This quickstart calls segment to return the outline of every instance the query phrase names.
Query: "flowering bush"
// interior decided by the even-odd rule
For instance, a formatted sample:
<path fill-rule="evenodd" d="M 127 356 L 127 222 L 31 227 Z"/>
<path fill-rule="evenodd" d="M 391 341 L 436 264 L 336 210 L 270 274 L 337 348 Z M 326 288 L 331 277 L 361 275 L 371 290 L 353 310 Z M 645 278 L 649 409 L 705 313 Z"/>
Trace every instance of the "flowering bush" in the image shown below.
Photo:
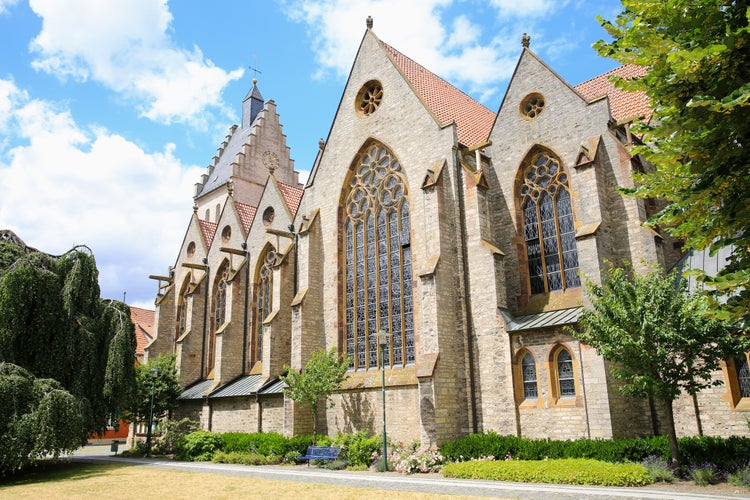
<path fill-rule="evenodd" d="M 436 472 L 440 471 L 444 462 L 444 458 L 439 452 L 431 450 L 419 450 L 403 452 L 396 451 L 391 454 L 390 461 L 393 465 L 394 470 L 404 474 Z"/>

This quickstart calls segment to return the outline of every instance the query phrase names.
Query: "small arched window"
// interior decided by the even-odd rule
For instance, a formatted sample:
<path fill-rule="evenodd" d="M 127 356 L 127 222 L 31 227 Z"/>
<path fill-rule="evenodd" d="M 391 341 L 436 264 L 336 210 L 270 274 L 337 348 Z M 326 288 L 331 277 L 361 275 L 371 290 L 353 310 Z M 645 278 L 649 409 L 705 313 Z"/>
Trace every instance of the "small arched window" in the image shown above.
<path fill-rule="evenodd" d="M 524 168 L 523 184 L 520 192 L 523 221 L 522 226 L 526 246 L 531 293 L 536 294 L 580 286 L 579 267 L 574 229 L 571 199 L 569 191 L 568 176 L 557 159 L 544 152 L 538 152 L 531 156 Z"/>
<path fill-rule="evenodd" d="M 577 396 L 576 395 L 573 366 L 572 359 L 569 351 L 562 347 L 557 354 L 556 364 L 556 368 L 559 390 L 559 397 L 564 398 Z"/>
<path fill-rule="evenodd" d="M 256 360 L 261 360 L 262 356 L 263 334 L 263 321 L 272 311 L 273 271 L 276 260 L 276 250 L 271 246 L 266 249 L 265 253 L 260 261 L 260 267 L 258 271 L 257 283 L 256 326 L 255 330 L 256 334 Z"/>
<path fill-rule="evenodd" d="M 538 398 L 538 390 L 536 366 L 535 358 L 528 351 L 522 359 L 522 373 L 524 397 L 526 399 L 534 399 Z"/>

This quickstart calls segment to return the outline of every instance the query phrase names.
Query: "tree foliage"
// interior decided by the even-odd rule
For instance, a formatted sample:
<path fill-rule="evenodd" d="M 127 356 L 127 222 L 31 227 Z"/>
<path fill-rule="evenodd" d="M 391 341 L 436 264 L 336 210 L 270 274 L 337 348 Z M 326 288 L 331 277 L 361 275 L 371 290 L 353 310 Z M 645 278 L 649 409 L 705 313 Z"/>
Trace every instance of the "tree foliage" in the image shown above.
<path fill-rule="evenodd" d="M 37 458 L 51 455 L 56 457 L 63 453 L 73 451 L 79 447 L 86 435 L 85 419 L 87 411 L 81 401 L 66 390 L 56 380 L 36 378 L 27 370 L 16 365 L 0 362 L 0 476 L 12 473 Z"/>
<path fill-rule="evenodd" d="M 651 397 L 662 402 L 668 419 L 667 427 L 674 461 L 679 461 L 671 403 L 682 393 L 694 394 L 705 388 L 722 384 L 713 375 L 720 367 L 720 361 L 748 349 L 748 338 L 728 328 L 726 323 L 708 316 L 709 301 L 703 296 L 688 293 L 684 282 L 656 267 L 644 275 L 635 274 L 631 266 L 622 267 L 610 267 L 602 285 L 586 282 L 586 292 L 591 300 L 593 308 L 585 311 L 579 321 L 580 330 L 569 329 L 570 334 L 581 341 L 590 345 L 606 360 L 612 362 L 610 369 L 614 377 L 622 381 L 621 392 L 636 397 Z"/>
<path fill-rule="evenodd" d="M 34 410 L 45 416 L 48 427 L 57 425 L 62 437 L 75 430 L 75 438 L 80 446 L 85 442 L 86 432 L 102 432 L 110 421 L 117 421 L 132 396 L 135 385 L 134 355 L 135 351 L 135 336 L 128 306 L 120 302 L 101 299 L 95 258 L 87 247 L 77 247 L 60 256 L 53 256 L 31 249 L 16 239 L 0 241 L 0 361 L 23 368 L 33 380 L 55 380 L 55 392 L 50 390 L 38 407 L 30 403 L 13 409 L 12 414 L 26 407 L 31 412 L 28 418 L 33 419 Z M 68 403 L 68 397 L 75 399 L 75 410 L 83 418 L 83 433 L 77 425 L 67 426 L 60 413 Z"/>
<path fill-rule="evenodd" d="M 339 389 L 342 383 L 347 379 L 348 359 L 343 355 L 339 355 L 334 348 L 327 352 L 323 350 L 314 352 L 311 358 L 306 364 L 302 372 L 293 369 L 287 365 L 283 368 L 287 371 L 287 375 L 279 377 L 289 386 L 284 389 L 284 394 L 294 401 L 309 405 L 311 409 L 313 418 L 313 444 L 317 438 L 317 430 L 318 404 L 321 399 L 326 403 L 329 396 Z M 332 401 L 329 407 L 333 407 Z"/>
<path fill-rule="evenodd" d="M 728 266 L 715 277 L 702 277 L 729 300 L 718 309 L 720 317 L 750 322 L 750 154 L 750 9 L 747 1 L 719 0 L 623 0 L 624 11 L 619 14 L 614 22 L 599 20 L 613 39 L 609 42 L 599 41 L 595 46 L 600 55 L 625 63 L 634 63 L 648 68 L 644 76 L 628 82 L 618 81 L 618 85 L 628 90 L 644 90 L 648 96 L 654 112 L 650 123 L 642 123 L 633 129 L 643 137 L 644 146 L 634 148 L 656 167 L 656 171 L 634 176 L 639 187 L 628 191 L 638 196 L 668 200 L 668 206 L 650 219 L 649 224 L 662 226 L 676 236 L 686 240 L 688 247 L 699 249 L 733 246 L 734 252 Z"/>
<path fill-rule="evenodd" d="M 161 355 L 155 359 L 149 360 L 148 364 L 137 366 L 136 371 L 136 394 L 131 405 L 128 410 L 129 418 L 137 422 L 147 422 L 150 410 L 152 389 L 154 396 L 153 416 L 155 421 L 160 420 L 177 407 L 177 397 L 182 393 L 176 369 L 176 360 L 174 355 Z"/>

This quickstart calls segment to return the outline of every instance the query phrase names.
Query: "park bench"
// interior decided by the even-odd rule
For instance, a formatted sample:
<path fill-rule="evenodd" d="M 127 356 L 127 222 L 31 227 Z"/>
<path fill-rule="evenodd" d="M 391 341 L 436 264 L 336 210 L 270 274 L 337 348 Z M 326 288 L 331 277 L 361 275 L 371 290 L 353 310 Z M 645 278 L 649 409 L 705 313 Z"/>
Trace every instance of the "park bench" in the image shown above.
<path fill-rule="evenodd" d="M 309 465 L 311 460 L 335 460 L 339 453 L 341 447 L 331 446 L 309 446 L 305 455 L 296 457 L 301 460 L 307 460 Z"/>

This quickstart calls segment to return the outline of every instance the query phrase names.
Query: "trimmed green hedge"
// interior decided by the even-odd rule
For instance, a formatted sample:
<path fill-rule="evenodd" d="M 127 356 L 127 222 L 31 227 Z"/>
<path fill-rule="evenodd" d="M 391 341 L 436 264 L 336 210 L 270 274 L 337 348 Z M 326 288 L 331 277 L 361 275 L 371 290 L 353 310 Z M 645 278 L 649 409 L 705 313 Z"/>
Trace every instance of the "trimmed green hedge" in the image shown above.
<path fill-rule="evenodd" d="M 562 441 L 522 438 L 510 435 L 501 436 L 491 431 L 485 434 L 475 434 L 447 442 L 441 448 L 441 453 L 450 461 L 461 461 L 475 459 L 485 456 L 493 456 L 500 461 L 507 456 L 521 460 L 534 460 L 572 458 L 589 458 L 602 461 L 618 463 L 627 462 L 640 462 L 650 456 L 656 456 L 666 460 L 670 457 L 668 438 L 664 436 L 612 440 L 596 439 L 583 439 Z M 683 457 L 684 465 L 695 465 L 707 462 L 713 463 L 724 470 L 733 470 L 750 462 L 750 438 L 737 436 L 728 438 L 706 437 L 688 437 L 679 439 L 679 447 Z"/>
<path fill-rule="evenodd" d="M 312 443 L 312 436 L 299 436 L 289 439 L 277 433 L 255 433 L 251 434 L 245 433 L 231 432 L 220 434 L 223 441 L 222 451 L 229 453 L 235 452 L 242 453 L 256 453 L 260 455 L 267 456 L 271 455 L 284 456 L 291 451 L 297 451 L 301 456 Z"/>
<path fill-rule="evenodd" d="M 639 464 L 617 464 L 588 459 L 561 459 L 557 460 L 530 461 L 522 460 L 480 461 L 461 462 L 446 464 L 443 468 L 443 476 L 454 478 L 564 484 L 614 486 L 641 486 L 651 484 L 653 480 L 647 470 Z"/>

